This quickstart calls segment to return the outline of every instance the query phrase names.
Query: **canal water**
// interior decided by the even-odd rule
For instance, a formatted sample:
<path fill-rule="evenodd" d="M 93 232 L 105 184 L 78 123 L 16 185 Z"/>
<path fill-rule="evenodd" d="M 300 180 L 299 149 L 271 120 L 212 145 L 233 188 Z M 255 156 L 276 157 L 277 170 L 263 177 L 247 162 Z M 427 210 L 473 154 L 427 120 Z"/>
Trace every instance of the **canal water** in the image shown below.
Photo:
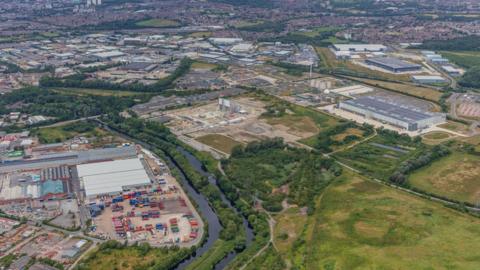
<path fill-rule="evenodd" d="M 193 155 L 182 147 L 177 147 L 177 151 L 178 150 L 185 156 L 189 163 L 197 172 L 203 176 L 207 177 L 210 183 L 218 186 L 216 178 L 211 174 L 205 170 L 203 164 Z M 247 221 L 230 202 L 225 196 L 223 192 L 221 192 L 221 198 L 222 202 L 226 204 L 230 208 L 234 210 L 238 215 L 242 217 L 243 228 L 246 232 L 246 246 L 248 247 L 251 243 L 253 239 L 254 235 L 253 230 L 249 225 Z M 214 267 L 215 270 L 219 270 L 223 269 L 238 255 L 234 252 L 230 253 Z M 219 230 L 215 232 L 216 240 L 218 240 Z M 210 236 L 208 240 L 204 246 L 206 246 L 210 240 Z M 200 194 L 201 197 L 204 197 L 202 199 L 206 201 L 206 198 Z M 201 212 L 203 213 L 203 209 L 199 206 Z M 209 237 L 210 235 L 210 225 L 209 227 Z M 209 223 L 211 222 L 205 217 Z M 182 267 L 177 269 L 183 269 Z M 197 200 L 194 198 L 195 202 Z M 209 205 L 207 206 L 211 209 Z M 211 247 L 213 243 L 209 246 Z M 218 217 L 217 220 L 218 223 Z"/>
<path fill-rule="evenodd" d="M 207 198 L 196 190 L 190 183 L 181 169 L 170 156 L 168 162 L 170 166 L 176 166 L 180 172 L 180 179 L 177 179 L 182 185 L 185 191 L 193 201 L 195 201 L 197 205 L 197 209 L 208 224 L 208 234 L 206 240 L 203 245 L 196 250 L 195 255 L 180 263 L 175 269 L 179 270 L 183 270 L 197 258 L 206 253 L 214 244 L 219 238 L 220 232 L 222 228 L 217 215 L 213 209 L 209 204 Z M 218 186 L 217 183 L 217 179 L 211 174 L 205 170 L 203 164 L 193 155 L 185 149 L 181 147 L 176 147 L 186 158 L 191 166 L 201 175 L 207 177 L 210 183 Z M 238 215 L 242 217 L 243 223 L 243 227 L 246 233 L 246 246 L 248 247 L 252 242 L 254 235 L 253 230 L 249 225 L 247 221 L 226 198 L 223 192 L 221 192 L 221 200 Z M 153 148 L 150 144 L 135 139 L 124 133 L 119 130 L 114 130 L 103 123 L 98 121 L 104 128 L 123 137 L 135 142 L 150 150 Z M 222 270 L 237 256 L 236 252 L 230 253 L 215 266 L 214 270 Z"/>

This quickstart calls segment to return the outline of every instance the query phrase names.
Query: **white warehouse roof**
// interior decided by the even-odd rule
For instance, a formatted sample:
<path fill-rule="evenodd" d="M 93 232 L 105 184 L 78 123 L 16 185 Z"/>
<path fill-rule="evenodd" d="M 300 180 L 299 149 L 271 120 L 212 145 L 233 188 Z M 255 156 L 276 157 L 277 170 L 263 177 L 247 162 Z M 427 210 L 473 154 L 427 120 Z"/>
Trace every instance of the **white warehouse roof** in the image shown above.
<path fill-rule="evenodd" d="M 134 158 L 130 159 L 102 162 L 77 165 L 78 175 L 83 181 L 85 190 L 87 197 L 103 194 L 110 194 L 122 192 L 124 187 L 129 187 L 149 184 L 150 180 L 139 158 Z"/>
<path fill-rule="evenodd" d="M 373 52 L 384 51 L 388 48 L 387 47 L 381 44 L 335 44 L 333 45 L 336 51 L 345 51 L 364 52 Z"/>

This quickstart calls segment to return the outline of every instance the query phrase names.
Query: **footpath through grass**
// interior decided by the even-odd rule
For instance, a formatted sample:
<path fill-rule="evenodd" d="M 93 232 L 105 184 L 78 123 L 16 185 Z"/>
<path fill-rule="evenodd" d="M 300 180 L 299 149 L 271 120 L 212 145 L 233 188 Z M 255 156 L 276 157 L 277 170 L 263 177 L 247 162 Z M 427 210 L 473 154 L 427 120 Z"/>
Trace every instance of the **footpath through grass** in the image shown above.
<path fill-rule="evenodd" d="M 419 269 L 480 269 L 480 257 L 478 251 L 480 247 L 480 220 L 444 207 L 438 204 L 368 181 L 353 173 L 347 171 L 317 199 L 317 206 L 314 213 L 304 222 L 302 216 L 297 222 L 305 225 L 292 227 L 289 223 L 281 220 L 297 220 L 299 214 L 292 211 L 283 213 L 276 219 L 280 221 L 276 227 L 276 243 L 280 250 L 280 257 L 286 259 L 288 264 L 297 269 Z"/>
<path fill-rule="evenodd" d="M 366 174 L 379 179 L 386 180 L 390 177 L 398 166 L 404 161 L 418 154 L 423 148 L 422 144 L 413 142 L 408 136 L 389 137 L 387 134 L 381 132 L 376 137 L 361 143 L 345 151 L 338 152 L 333 156 L 340 161 Z"/>

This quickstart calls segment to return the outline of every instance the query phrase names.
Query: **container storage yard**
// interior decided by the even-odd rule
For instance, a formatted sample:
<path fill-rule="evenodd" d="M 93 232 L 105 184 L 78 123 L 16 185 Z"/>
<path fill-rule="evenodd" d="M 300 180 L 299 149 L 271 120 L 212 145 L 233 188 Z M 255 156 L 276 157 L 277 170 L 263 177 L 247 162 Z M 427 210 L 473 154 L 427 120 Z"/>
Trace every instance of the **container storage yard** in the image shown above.
<path fill-rule="evenodd" d="M 126 240 L 133 242 L 147 242 L 154 246 L 158 246 L 176 244 L 184 246 L 190 246 L 199 242 L 203 231 L 203 222 L 186 195 L 163 162 L 155 158 L 150 152 L 143 150 L 148 164 L 152 165 L 151 171 L 153 178 L 152 183 L 146 185 L 134 187 L 115 195 L 105 194 L 89 198 L 88 207 L 92 220 L 92 224 L 90 228 L 90 234 L 104 239 Z"/>
<path fill-rule="evenodd" d="M 15 155 L 4 155 L 0 164 L 0 208 L 5 214 L 25 218 L 59 228 L 76 231 L 85 228 L 89 235 L 97 237 L 103 240 L 111 239 L 135 241 L 145 241 L 156 246 L 175 244 L 189 246 L 197 243 L 201 238 L 203 230 L 203 222 L 186 195 L 163 161 L 139 146 L 125 143 L 116 147 L 94 148 L 83 146 L 87 150 L 72 150 L 68 144 L 53 145 L 40 145 L 36 143 Z M 10 231 L 9 223 L 5 221 L 5 231 Z M 21 139 L 20 135 L 5 138 Z"/>

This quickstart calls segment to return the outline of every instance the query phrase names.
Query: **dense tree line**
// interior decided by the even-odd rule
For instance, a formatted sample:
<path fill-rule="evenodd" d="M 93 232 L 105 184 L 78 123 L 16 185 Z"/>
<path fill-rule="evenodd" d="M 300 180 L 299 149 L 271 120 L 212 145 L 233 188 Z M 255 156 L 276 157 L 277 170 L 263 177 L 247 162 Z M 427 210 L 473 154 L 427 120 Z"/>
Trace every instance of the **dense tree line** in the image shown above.
<path fill-rule="evenodd" d="M 450 150 L 445 146 L 441 145 L 437 145 L 430 150 L 423 151 L 420 155 L 414 158 L 404 161 L 389 179 L 392 182 L 396 184 L 402 185 L 406 183 L 408 174 L 422 167 L 426 166 L 430 164 L 434 161 L 449 154 L 450 154 Z"/>
<path fill-rule="evenodd" d="M 414 137 L 413 138 L 406 134 L 401 134 L 395 131 L 387 129 L 386 129 L 382 127 L 377 129 L 377 133 L 382 136 L 383 139 L 386 144 L 390 144 L 395 145 L 399 144 L 414 145 L 421 146 L 421 138 L 420 136 Z"/>
<path fill-rule="evenodd" d="M 119 97 L 97 96 L 84 96 L 60 94 L 54 91 L 46 89 L 34 87 L 29 87 L 14 91 L 4 95 L 0 99 L 0 114 L 5 114 L 14 111 L 18 111 L 34 115 L 41 115 L 54 117 L 58 120 L 68 120 L 114 112 L 119 112 L 129 107 L 133 106 L 135 102 L 133 97 Z M 20 107 L 13 109 L 11 105 L 16 105 Z"/>
<path fill-rule="evenodd" d="M 328 31 L 324 31 L 317 34 L 313 36 L 306 35 L 301 33 L 289 33 L 283 36 L 272 38 L 267 38 L 258 40 L 260 41 L 271 42 L 275 41 L 276 42 L 288 43 L 303 44 L 309 44 L 317 46 L 328 46 L 333 44 L 329 41 L 326 40 L 329 38 L 334 37 L 338 30 L 332 30 Z"/>
<path fill-rule="evenodd" d="M 436 50 L 451 51 L 480 51 L 480 36 L 467 36 L 465 37 L 461 37 L 448 40 L 434 40 L 426 41 L 421 45 L 414 47 L 420 49 Z"/>
<path fill-rule="evenodd" d="M 107 255 L 116 250 L 120 250 L 124 249 L 129 251 L 133 255 L 137 255 L 144 257 L 156 254 L 152 252 L 153 248 L 147 243 L 135 244 L 131 246 L 127 246 L 127 242 L 123 243 L 113 240 L 109 240 L 99 245 L 96 252 L 91 253 L 76 266 L 75 270 L 87 270 L 96 269 L 96 265 L 92 265 L 97 260 L 101 259 L 103 255 Z M 165 270 L 174 269 L 178 264 L 192 255 L 195 250 L 195 248 L 190 249 L 174 246 L 172 247 L 168 247 L 156 248 L 156 251 L 159 251 L 169 256 L 165 256 L 160 260 L 151 260 L 152 263 L 132 266 L 134 270 Z"/>
<path fill-rule="evenodd" d="M 284 143 L 282 138 L 276 138 L 250 143 L 246 147 L 238 146 L 234 148 L 230 159 L 222 161 L 231 185 L 226 193 L 233 192 L 232 198 L 241 198 L 245 201 L 253 202 L 258 199 L 262 201 L 262 205 L 266 210 L 276 212 L 282 210 L 281 202 L 287 197 L 293 203 L 313 209 L 313 199 L 330 181 L 335 176 L 341 172 L 340 168 L 331 160 L 305 150 L 290 147 Z M 272 193 L 272 188 L 278 188 L 285 184 L 289 185 L 289 195 L 281 193 Z"/>
<path fill-rule="evenodd" d="M 78 74 L 64 78 L 46 77 L 42 77 L 40 80 L 40 86 L 45 87 L 54 87 L 77 88 L 99 89 L 112 90 L 117 90 L 141 92 L 161 92 L 174 87 L 174 81 L 188 72 L 193 62 L 190 58 L 183 58 L 181 61 L 179 66 L 168 76 L 159 80 L 155 84 L 147 85 L 140 83 L 122 84 L 101 80 L 87 80 L 87 77 L 83 74 Z"/>
<path fill-rule="evenodd" d="M 6 70 L 2 73 L 14 73 L 21 72 L 24 70 L 15 64 L 8 62 L 4 61 L 0 61 L 0 66 L 5 66 L 6 68 Z"/>
<path fill-rule="evenodd" d="M 468 70 L 462 77 L 459 81 L 459 84 L 464 87 L 473 88 L 480 88 L 480 66 L 476 66 Z"/>
<path fill-rule="evenodd" d="M 335 135 L 340 134 L 344 132 L 350 128 L 356 128 L 363 131 L 362 137 L 367 137 L 374 133 L 374 127 L 366 124 L 359 126 L 354 123 L 349 121 L 349 122 L 342 123 L 319 133 L 317 136 L 317 140 L 315 146 L 315 148 L 323 152 L 331 152 L 332 150 L 331 146 L 336 146 L 345 145 L 362 138 L 358 136 L 353 134 L 345 136 L 341 141 L 334 140 L 332 137 Z"/>
<path fill-rule="evenodd" d="M 309 72 L 309 67 L 307 66 L 300 65 L 284 62 L 269 62 L 269 64 L 285 69 L 287 74 L 294 76 L 302 76 L 304 72 Z"/>

